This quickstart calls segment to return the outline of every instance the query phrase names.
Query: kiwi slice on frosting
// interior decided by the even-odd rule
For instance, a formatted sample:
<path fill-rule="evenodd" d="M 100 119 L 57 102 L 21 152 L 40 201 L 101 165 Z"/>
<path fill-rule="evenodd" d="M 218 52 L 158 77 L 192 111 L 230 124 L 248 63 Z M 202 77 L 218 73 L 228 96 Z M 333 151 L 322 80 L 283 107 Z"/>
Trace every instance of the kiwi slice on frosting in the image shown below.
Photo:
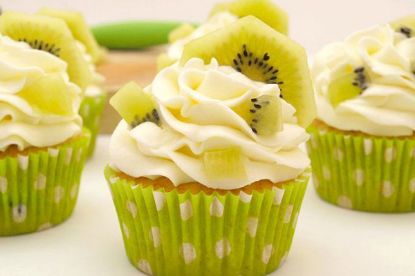
<path fill-rule="evenodd" d="M 286 12 L 276 5 L 270 0 L 235 0 L 231 2 L 225 2 L 216 4 L 212 10 L 211 15 L 221 12 L 227 11 L 239 17 L 242 17 L 250 15 L 254 16 L 261 20 L 277 31 L 284 34 L 288 34 L 288 16 Z"/>
<path fill-rule="evenodd" d="M 252 16 L 247 16 L 228 26 L 208 34 L 185 45 L 180 63 L 185 64 L 190 58 L 197 57 L 203 59 L 205 63 L 209 63 L 213 57 L 222 65 L 231 66 L 251 79 L 271 84 L 278 84 L 283 98 L 295 107 L 299 124 L 306 127 L 313 121 L 316 112 L 312 85 L 305 51 L 301 46 L 284 35 L 276 31 L 260 20 Z"/>
<path fill-rule="evenodd" d="M 48 52 L 64 60 L 67 64 L 67 70 L 71 81 L 77 84 L 83 89 L 92 82 L 93 76 L 88 63 L 83 56 L 81 51 L 78 47 L 69 29 L 63 20 L 41 15 L 31 15 L 23 13 L 13 12 L 8 12 L 3 13 L 0 17 L 0 33 L 1 33 L 15 40 L 25 42 L 31 46 L 32 48 Z"/>
<path fill-rule="evenodd" d="M 403 34 L 407 37 L 410 38 L 414 36 L 415 36 L 415 15 L 411 15 L 409 16 L 403 17 L 391 22 L 391 25 L 394 30 Z"/>
<path fill-rule="evenodd" d="M 144 122 L 152 122 L 159 125 L 160 124 L 160 120 L 156 106 L 154 101 L 151 95 L 146 93 L 134 82 L 130 82 L 125 85 L 110 99 L 110 103 L 126 122 L 133 128 L 140 124 Z"/>
<path fill-rule="evenodd" d="M 240 179 L 246 177 L 245 165 L 244 163 L 241 149 L 238 147 L 230 147 L 223 149 L 216 149 L 205 151 L 202 156 L 204 168 L 206 174 L 209 179 L 217 180 L 222 179 Z"/>
<path fill-rule="evenodd" d="M 195 30 L 195 27 L 193 25 L 186 23 L 184 23 L 174 29 L 170 32 L 168 37 L 169 43 L 172 43 L 189 35 Z"/>
<path fill-rule="evenodd" d="M 58 74 L 49 74 L 39 78 L 34 81 L 22 89 L 18 94 L 21 97 L 27 101 L 32 106 L 42 113 L 49 114 L 60 115 L 64 116 L 73 114 L 73 103 L 66 84 L 62 77 Z"/>
<path fill-rule="evenodd" d="M 66 11 L 47 8 L 43 8 L 38 11 L 39 14 L 54 17 L 59 18 L 65 21 L 71 31 L 74 38 L 84 44 L 86 48 L 94 63 L 98 62 L 102 58 L 103 51 L 98 44 L 95 39 L 84 18 L 81 13 L 73 11 Z"/>
<path fill-rule="evenodd" d="M 342 102 L 356 97 L 363 93 L 368 87 L 369 83 L 369 78 L 366 72 L 366 69 L 362 66 L 354 67 L 350 65 L 346 65 L 337 71 L 333 79 L 328 86 L 328 97 L 332 105 L 335 107 Z"/>

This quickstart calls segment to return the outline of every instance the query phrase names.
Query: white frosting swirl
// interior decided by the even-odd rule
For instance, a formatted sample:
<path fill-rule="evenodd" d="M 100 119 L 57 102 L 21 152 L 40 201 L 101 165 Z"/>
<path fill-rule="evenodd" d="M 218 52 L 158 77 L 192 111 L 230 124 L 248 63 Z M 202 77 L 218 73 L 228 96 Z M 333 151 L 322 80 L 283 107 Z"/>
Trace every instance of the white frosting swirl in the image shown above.
<path fill-rule="evenodd" d="M 32 49 L 26 43 L 14 41 L 7 37 L 0 35 L 0 151 L 3 151 L 12 145 L 17 145 L 20 151 L 30 146 L 41 147 L 53 146 L 63 142 L 72 137 L 80 133 L 82 128 L 82 121 L 77 113 L 81 99 L 81 92 L 79 87 L 71 82 L 66 71 L 66 63 L 60 59 L 46 52 Z M 44 114 L 33 108 L 24 98 L 20 97 L 18 93 L 29 83 L 38 78 L 53 73 L 60 74 L 65 81 L 73 102 L 72 110 L 73 114 L 66 116 L 50 115 Z"/>
<path fill-rule="evenodd" d="M 210 188 L 229 189 L 239 188 L 263 179 L 279 182 L 293 179 L 303 172 L 309 165 L 309 158 L 298 146 L 308 139 L 308 135 L 303 128 L 298 125 L 294 116 L 295 110 L 293 106 L 282 100 L 283 130 L 269 137 L 260 137 L 253 133 L 247 122 L 231 109 L 252 98 L 264 95 L 279 95 L 280 91 L 277 85 L 252 81 L 229 66 L 219 66 L 215 59 L 206 66 L 199 57 L 190 60 L 182 67 L 177 63 L 161 71 L 145 91 L 152 93 L 158 106 L 159 114 L 162 122 L 161 127 L 149 122 L 143 123 L 132 129 L 123 121 L 118 125 L 111 139 L 110 148 L 111 166 L 131 176 L 155 178 L 161 176 L 167 177 L 176 185 L 196 181 Z M 246 179 L 213 180 L 206 176 L 203 168 L 202 153 L 207 150 L 231 147 L 239 147 L 243 152 L 246 175 Z"/>
<path fill-rule="evenodd" d="M 360 131 L 369 134 L 383 136 L 403 136 L 412 135 L 415 130 L 415 37 L 409 38 L 400 33 L 395 32 L 389 25 L 382 25 L 353 34 L 343 42 L 330 44 L 317 54 L 314 61 L 312 72 L 317 93 L 318 117 L 329 125 L 342 130 Z M 367 69 L 369 76 L 368 88 L 359 96 L 342 102 L 336 107 L 332 106 L 328 98 L 328 87 L 336 70 L 346 64 L 350 64 L 354 66 L 363 66 Z"/>
<path fill-rule="evenodd" d="M 219 12 L 211 17 L 205 22 L 199 26 L 189 35 L 183 38 L 176 41 L 170 45 L 167 51 L 167 55 L 173 60 L 177 60 L 181 57 L 184 45 L 193 40 L 201 37 L 207 34 L 223 27 L 238 20 L 238 17 L 228 12 Z"/>

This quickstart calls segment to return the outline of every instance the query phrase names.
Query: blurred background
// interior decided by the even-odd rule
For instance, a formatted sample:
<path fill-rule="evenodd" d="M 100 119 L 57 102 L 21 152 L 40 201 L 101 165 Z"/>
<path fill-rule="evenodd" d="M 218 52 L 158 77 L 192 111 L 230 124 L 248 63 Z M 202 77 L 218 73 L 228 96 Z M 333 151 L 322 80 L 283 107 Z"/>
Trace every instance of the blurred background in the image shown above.
<path fill-rule="evenodd" d="M 352 32 L 378 23 L 387 22 L 397 17 L 415 12 L 415 0 L 286 0 L 275 0 L 273 1 L 287 11 L 290 17 L 290 36 L 304 45 L 309 52 L 313 53 L 325 44 L 329 42 L 342 39 Z M 211 8 L 218 0 L 116 0 L 102 0 L 98 1 L 76 0 L 1 0 L 0 4 L 3 9 L 7 9 L 33 12 L 44 6 L 77 10 L 82 11 L 90 24 L 129 19 L 187 20 L 196 22 L 204 20 Z"/>

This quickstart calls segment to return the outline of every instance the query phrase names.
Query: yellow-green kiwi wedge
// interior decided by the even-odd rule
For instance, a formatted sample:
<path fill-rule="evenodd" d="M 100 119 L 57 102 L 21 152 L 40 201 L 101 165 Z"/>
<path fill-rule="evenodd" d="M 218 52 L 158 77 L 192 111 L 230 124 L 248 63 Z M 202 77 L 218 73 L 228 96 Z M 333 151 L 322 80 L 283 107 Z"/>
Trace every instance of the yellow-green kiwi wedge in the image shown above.
<path fill-rule="evenodd" d="M 151 95 L 146 93 L 134 82 L 130 82 L 125 85 L 110 99 L 110 103 L 113 107 L 128 124 L 133 128 L 142 123 L 147 122 L 152 122 L 159 125 L 160 121 L 159 115 L 154 101 Z"/>
<path fill-rule="evenodd" d="M 39 14 L 54 17 L 59 18 L 65 21 L 71 31 L 74 38 L 84 44 L 86 48 L 88 53 L 92 58 L 93 62 L 96 63 L 101 59 L 104 53 L 103 49 L 99 46 L 81 13 L 73 11 L 69 11 L 59 10 L 47 8 L 43 8 L 38 11 Z"/>
<path fill-rule="evenodd" d="M 67 71 L 71 81 L 75 83 L 83 89 L 92 82 L 93 76 L 89 64 L 76 44 L 76 42 L 66 24 L 63 20 L 41 15 L 31 15 L 23 13 L 5 11 L 0 17 L 0 33 L 9 37 L 17 41 L 23 41 L 30 45 L 32 48 L 48 52 L 60 58 L 66 62 L 68 67 Z"/>
<path fill-rule="evenodd" d="M 184 65 L 190 58 L 197 57 L 203 59 L 205 63 L 210 63 L 213 57 L 222 65 L 231 66 L 253 80 L 271 84 L 278 84 L 281 91 L 281 97 L 294 106 L 296 110 L 296 116 L 300 125 L 306 127 L 314 120 L 316 112 L 313 89 L 305 50 L 301 46 L 284 35 L 276 31 L 260 20 L 252 16 L 247 16 L 228 26 L 208 34 L 185 45 L 180 63 Z"/>
<path fill-rule="evenodd" d="M 202 157 L 203 161 L 204 169 L 206 174 L 209 179 L 217 180 L 224 179 L 242 179 L 246 177 L 245 165 L 244 162 L 241 149 L 238 147 L 229 147 L 231 148 L 209 150 L 204 152 Z"/>
<path fill-rule="evenodd" d="M 22 89 L 18 94 L 18 95 L 26 100 L 29 104 L 42 113 L 47 114 L 61 115 L 65 116 L 73 114 L 73 103 L 66 84 L 62 77 L 58 74 L 49 74 L 39 78 L 34 81 Z"/>
<path fill-rule="evenodd" d="M 156 61 L 157 69 L 159 71 L 160 71 L 166 67 L 167 67 L 173 64 L 176 60 L 169 57 L 166 53 L 163 53 L 159 54 Z"/>
<path fill-rule="evenodd" d="M 394 30 L 403 34 L 407 37 L 410 38 L 414 36 L 415 36 L 415 15 L 410 15 L 398 19 L 390 23 L 390 24 Z"/>
<path fill-rule="evenodd" d="M 189 35 L 195 30 L 195 27 L 193 25 L 186 23 L 181 24 L 181 25 L 174 29 L 170 32 L 168 37 L 169 43 L 172 43 Z"/>
<path fill-rule="evenodd" d="M 369 78 L 365 71 L 365 67 L 361 66 L 355 68 L 350 65 L 347 65 L 342 68 L 338 70 L 332 80 L 328 86 L 328 97 L 331 104 L 335 107 L 341 103 L 347 100 L 352 99 L 358 96 L 364 92 L 368 88 L 369 82 Z"/>
<path fill-rule="evenodd" d="M 284 34 L 288 34 L 288 27 L 289 23 L 288 16 L 286 12 L 276 5 L 270 0 L 235 0 L 231 2 L 224 2 L 216 4 L 209 15 L 213 15 L 217 13 L 226 11 L 231 13 L 241 18 L 250 15 L 254 16 L 264 22 L 277 31 Z"/>

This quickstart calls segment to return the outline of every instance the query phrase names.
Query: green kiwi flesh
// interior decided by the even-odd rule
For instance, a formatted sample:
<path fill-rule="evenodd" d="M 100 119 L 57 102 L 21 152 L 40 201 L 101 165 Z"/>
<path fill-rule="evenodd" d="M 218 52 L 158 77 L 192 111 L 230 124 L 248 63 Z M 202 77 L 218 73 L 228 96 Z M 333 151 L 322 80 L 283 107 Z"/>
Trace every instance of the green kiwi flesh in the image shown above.
<path fill-rule="evenodd" d="M 216 149 L 205 151 L 202 156 L 204 168 L 206 174 L 209 179 L 217 180 L 224 179 L 241 179 L 246 177 L 246 172 L 241 149 L 238 147 L 229 147 L 231 148 L 220 149 Z"/>
<path fill-rule="evenodd" d="M 391 25 L 394 30 L 403 34 L 407 37 L 410 38 L 414 36 L 415 36 L 415 15 L 411 15 L 409 16 L 403 17 L 395 21 L 391 22 Z"/>
<path fill-rule="evenodd" d="M 172 43 L 189 35 L 195 30 L 195 27 L 193 25 L 186 23 L 184 23 L 179 26 L 171 31 L 168 38 L 169 39 L 169 43 Z"/>
<path fill-rule="evenodd" d="M 94 63 L 97 63 L 101 58 L 103 54 L 103 51 L 98 44 L 95 39 L 84 18 L 81 13 L 73 11 L 58 10 L 47 8 L 42 8 L 38 13 L 42 15 L 54 17 L 59 18 L 65 21 L 71 31 L 74 38 L 84 44 L 89 54 L 92 58 Z"/>
<path fill-rule="evenodd" d="M 350 66 L 346 66 L 331 82 L 328 87 L 328 97 L 331 104 L 335 107 L 341 103 L 345 101 L 356 97 L 363 93 L 368 87 L 368 82 L 369 80 L 364 67 L 353 68 Z"/>
<path fill-rule="evenodd" d="M 286 12 L 276 5 L 270 0 L 235 0 L 231 2 L 225 2 L 216 4 L 212 10 L 210 15 L 213 15 L 219 12 L 227 11 L 239 17 L 242 17 L 250 15 L 254 16 L 261 20 L 277 31 L 284 34 L 288 34 L 288 16 Z"/>
<path fill-rule="evenodd" d="M 93 76 L 87 61 L 83 56 L 65 22 L 60 19 L 39 15 L 32 15 L 21 13 L 8 11 L 3 13 L 0 17 L 0 33 L 9 37 L 17 41 L 23 41 L 30 45 L 32 48 L 48 52 L 64 60 L 67 64 L 67 71 L 71 81 L 77 84 L 83 89 L 92 82 Z"/>
<path fill-rule="evenodd" d="M 276 31 L 258 19 L 252 16 L 247 16 L 228 26 L 185 44 L 180 62 L 183 66 L 191 58 L 198 57 L 208 64 L 213 57 L 222 65 L 231 66 L 253 80 L 278 85 L 281 91 L 281 96 L 296 108 L 296 116 L 300 125 L 306 128 L 315 118 L 316 110 L 312 85 L 305 51 L 300 45 Z"/>
<path fill-rule="evenodd" d="M 114 108 L 129 125 L 133 128 L 142 123 L 147 122 L 152 122 L 160 126 L 160 120 L 159 115 L 152 97 L 151 95 L 146 93 L 134 82 L 130 82 L 125 85 L 110 99 L 110 103 Z"/>

